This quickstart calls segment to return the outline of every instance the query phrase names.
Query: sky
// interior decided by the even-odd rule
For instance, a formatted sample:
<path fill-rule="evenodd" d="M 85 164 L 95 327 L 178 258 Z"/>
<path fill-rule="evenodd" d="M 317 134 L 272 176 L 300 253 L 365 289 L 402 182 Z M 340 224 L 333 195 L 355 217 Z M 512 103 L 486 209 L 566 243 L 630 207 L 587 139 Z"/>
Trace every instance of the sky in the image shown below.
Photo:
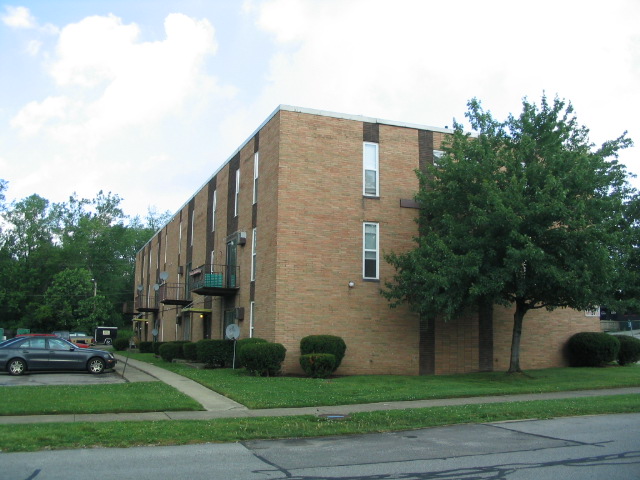
<path fill-rule="evenodd" d="M 464 125 L 468 101 L 476 97 L 498 120 L 520 112 L 524 97 L 538 104 L 543 94 L 571 101 L 580 124 L 590 128 L 590 140 L 597 145 L 627 132 L 638 146 L 625 150 L 619 158 L 631 172 L 640 175 L 640 0 L 441 1 L 423 0 L 108 0 L 12 1 L 0 4 L 0 179 L 8 180 L 7 201 L 19 200 L 35 193 L 53 202 L 65 202 L 74 193 L 83 198 L 94 198 L 100 190 L 121 196 L 124 213 L 144 217 L 149 210 L 176 212 L 193 195 L 280 104 L 438 127 L 452 126 L 454 119 Z"/>

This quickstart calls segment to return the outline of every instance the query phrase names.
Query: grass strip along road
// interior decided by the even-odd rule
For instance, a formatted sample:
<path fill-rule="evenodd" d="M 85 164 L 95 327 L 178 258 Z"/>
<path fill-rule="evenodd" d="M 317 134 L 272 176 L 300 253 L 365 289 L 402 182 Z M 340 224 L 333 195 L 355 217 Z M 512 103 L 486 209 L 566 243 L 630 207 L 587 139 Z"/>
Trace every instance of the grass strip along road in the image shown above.
<path fill-rule="evenodd" d="M 225 442 L 252 439 L 334 435 L 409 429 L 440 425 L 561 416 L 640 412 L 640 401 L 636 394 L 603 397 L 426 408 L 353 414 L 340 422 L 312 416 L 228 419 L 206 421 L 134 422 L 53 424 L 0 425 L 0 451 L 29 451 L 48 448 L 71 448 L 97 446 L 164 445 L 209 442 Z M 242 369 L 197 370 L 185 365 L 166 363 L 147 353 L 133 357 L 150 362 L 186 376 L 251 408 L 318 406 L 441 398 L 531 393 L 640 386 L 640 366 L 597 368 L 565 368 L 530 371 L 522 375 L 509 375 L 499 372 L 441 376 L 360 376 L 317 379 L 286 377 L 260 378 L 250 376 Z M 3 401 L 0 405 L 0 415 L 19 415 L 53 413 L 116 413 L 129 412 L 195 410 L 200 407 L 191 400 L 160 381 L 114 385 L 2 387 Z"/>
<path fill-rule="evenodd" d="M 0 425 L 0 452 L 34 451 L 48 449 L 86 448 L 95 447 L 127 447 L 145 445 L 178 445 L 198 443 L 214 443 L 244 441 L 254 439 L 295 438 L 394 431 L 466 423 L 481 423 L 510 420 L 613 413 L 631 413 L 640 411 L 640 403 L 637 395 L 604 396 L 571 399 L 454 406 L 358 413 L 338 421 L 310 415 L 285 417 L 267 417 L 186 421 L 124 422 L 54 424 Z"/>

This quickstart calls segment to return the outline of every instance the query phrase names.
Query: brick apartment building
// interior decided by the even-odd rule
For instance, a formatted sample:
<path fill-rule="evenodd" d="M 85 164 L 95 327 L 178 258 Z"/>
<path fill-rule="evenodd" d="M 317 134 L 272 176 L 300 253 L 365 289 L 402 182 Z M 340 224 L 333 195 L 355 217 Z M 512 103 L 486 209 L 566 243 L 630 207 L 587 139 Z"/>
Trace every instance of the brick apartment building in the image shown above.
<path fill-rule="evenodd" d="M 343 337 L 348 349 L 338 374 L 439 374 L 508 369 L 513 311 L 496 306 L 491 325 L 480 325 L 475 314 L 448 322 L 422 320 L 406 308 L 391 309 L 378 291 L 395 271 L 383 260 L 383 253 L 414 248 L 413 238 L 417 233 L 415 195 L 419 185 L 414 170 L 432 162 L 448 130 L 369 118 L 280 106 L 148 243 L 138 252 L 136 260 L 135 323 L 143 340 L 169 341 L 179 339 L 223 338 L 227 324 L 239 325 L 241 338 L 254 336 L 283 344 L 287 350 L 284 372 L 298 373 L 299 340 L 309 334 L 331 334 Z M 521 367 L 538 368 L 564 365 L 561 349 L 568 336 L 578 331 L 599 331 L 599 318 L 577 311 L 562 309 L 553 312 L 531 311 L 525 320 L 521 350 Z"/>

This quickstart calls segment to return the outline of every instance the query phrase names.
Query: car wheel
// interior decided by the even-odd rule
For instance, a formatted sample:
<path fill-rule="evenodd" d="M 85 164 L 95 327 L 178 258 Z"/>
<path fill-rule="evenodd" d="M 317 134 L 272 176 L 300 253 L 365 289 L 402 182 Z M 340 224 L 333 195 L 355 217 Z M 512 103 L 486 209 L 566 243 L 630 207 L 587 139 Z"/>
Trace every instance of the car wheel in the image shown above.
<path fill-rule="evenodd" d="M 26 364 L 24 360 L 15 358 L 11 360 L 8 364 L 7 369 L 10 375 L 18 376 L 23 374 L 26 370 Z"/>
<path fill-rule="evenodd" d="M 110 345 L 112 344 L 112 340 L 110 338 L 106 338 L 108 339 L 105 339 L 104 343 L 106 344 L 104 345 Z"/>
<path fill-rule="evenodd" d="M 93 374 L 99 374 L 103 372 L 105 368 L 105 362 L 101 358 L 95 357 L 91 359 L 90 359 L 88 363 L 88 371 Z"/>

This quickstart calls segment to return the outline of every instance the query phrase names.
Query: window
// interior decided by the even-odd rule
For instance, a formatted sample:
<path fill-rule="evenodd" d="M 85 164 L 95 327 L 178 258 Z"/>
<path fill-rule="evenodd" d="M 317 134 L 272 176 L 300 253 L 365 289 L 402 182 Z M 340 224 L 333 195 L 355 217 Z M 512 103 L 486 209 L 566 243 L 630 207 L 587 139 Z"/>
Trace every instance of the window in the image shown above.
<path fill-rule="evenodd" d="M 257 204 L 258 188 L 258 182 L 259 158 L 259 154 L 257 151 L 254 155 L 254 170 L 253 193 L 253 204 Z"/>
<path fill-rule="evenodd" d="M 379 169 L 378 152 L 379 146 L 375 143 L 364 142 L 363 147 L 363 194 L 366 196 L 379 196 Z"/>
<path fill-rule="evenodd" d="M 363 228 L 363 279 L 379 279 L 379 263 L 378 259 L 379 253 L 379 225 L 376 223 L 364 223 Z"/>
<path fill-rule="evenodd" d="M 250 304 L 250 319 L 249 338 L 253 338 L 254 329 L 255 315 L 255 301 L 251 301 Z"/>
<path fill-rule="evenodd" d="M 252 252 L 251 275 L 251 281 L 255 281 L 256 277 L 256 248 L 257 232 L 257 228 L 254 228 L 252 234 Z"/>
<path fill-rule="evenodd" d="M 194 239 L 194 235 L 195 215 L 195 211 L 192 211 L 191 213 L 190 238 L 190 246 L 193 246 Z"/>
<path fill-rule="evenodd" d="M 212 207 L 212 231 L 215 231 L 216 209 L 217 209 L 217 190 L 213 190 Z"/>
<path fill-rule="evenodd" d="M 168 243 L 168 239 L 166 230 L 165 229 L 164 244 L 165 247 L 164 252 L 164 264 L 168 263 L 167 262 L 167 257 Z"/>
<path fill-rule="evenodd" d="M 240 178 L 240 170 L 238 169 L 236 170 L 235 181 L 235 195 L 234 212 L 234 216 L 238 216 L 239 204 L 239 200 Z"/>

